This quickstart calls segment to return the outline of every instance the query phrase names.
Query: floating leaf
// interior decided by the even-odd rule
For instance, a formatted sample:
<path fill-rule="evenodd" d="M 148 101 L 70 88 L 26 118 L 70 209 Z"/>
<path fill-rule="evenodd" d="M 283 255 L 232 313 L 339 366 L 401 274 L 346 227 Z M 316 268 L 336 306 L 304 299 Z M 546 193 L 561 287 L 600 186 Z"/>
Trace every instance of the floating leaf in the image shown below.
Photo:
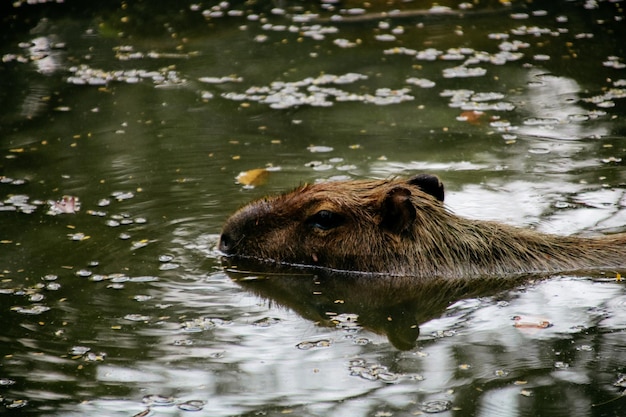
<path fill-rule="evenodd" d="M 263 168 L 253 169 L 248 171 L 242 172 L 236 177 L 237 182 L 243 185 L 250 186 L 256 186 L 263 185 L 267 181 L 269 174 L 267 170 Z"/>
<path fill-rule="evenodd" d="M 48 214 L 52 215 L 65 214 L 73 214 L 80 210 L 80 203 L 78 197 L 72 196 L 62 196 L 61 200 L 55 201 L 49 201 L 50 208 Z"/>
<path fill-rule="evenodd" d="M 515 321 L 514 326 L 518 328 L 525 328 L 544 329 L 552 326 L 553 325 L 549 320 L 537 318 L 530 317 L 514 316 L 513 319 Z"/>

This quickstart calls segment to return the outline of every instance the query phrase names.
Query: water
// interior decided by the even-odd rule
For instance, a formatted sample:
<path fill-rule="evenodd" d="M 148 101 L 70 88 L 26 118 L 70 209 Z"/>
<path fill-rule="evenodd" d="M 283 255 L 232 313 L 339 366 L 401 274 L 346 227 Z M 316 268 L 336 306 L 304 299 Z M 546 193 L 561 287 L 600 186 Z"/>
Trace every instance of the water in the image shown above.
<path fill-rule="evenodd" d="M 624 151 L 626 76 L 622 39 L 626 38 L 622 2 L 557 2 L 461 4 L 438 2 L 452 11 L 423 2 L 379 3 L 224 2 L 145 5 L 104 1 L 96 5 L 8 3 L 2 6 L 0 105 L 0 367 L 0 410 L 5 414 L 53 416 L 204 415 L 401 416 L 435 412 L 443 416 L 620 416 L 626 414 L 624 387 L 626 335 L 624 285 L 612 271 L 603 276 L 557 276 L 541 282 L 471 282 L 462 287 L 299 275 L 234 275 L 223 270 L 215 246 L 225 217 L 251 199 L 321 179 L 387 177 L 425 171 L 439 175 L 446 184 L 448 206 L 458 214 L 563 234 L 593 234 L 626 231 Z M 249 172 L 265 172 L 257 185 L 243 185 Z"/>

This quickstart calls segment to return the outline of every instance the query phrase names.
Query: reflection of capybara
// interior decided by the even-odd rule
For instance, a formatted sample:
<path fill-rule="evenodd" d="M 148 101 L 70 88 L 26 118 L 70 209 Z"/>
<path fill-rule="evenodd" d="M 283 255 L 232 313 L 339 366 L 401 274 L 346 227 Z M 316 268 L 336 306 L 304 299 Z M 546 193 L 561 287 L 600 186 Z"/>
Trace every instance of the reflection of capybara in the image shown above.
<path fill-rule="evenodd" d="M 286 194 L 257 200 L 239 210 L 224 225 L 218 248 L 226 255 L 286 264 L 314 266 L 346 271 L 371 272 L 419 277 L 484 276 L 575 271 L 626 267 L 626 234 L 594 238 L 556 236 L 487 221 L 474 220 L 458 217 L 443 207 L 443 186 L 437 177 L 423 174 L 407 179 L 350 181 L 306 185 Z"/>

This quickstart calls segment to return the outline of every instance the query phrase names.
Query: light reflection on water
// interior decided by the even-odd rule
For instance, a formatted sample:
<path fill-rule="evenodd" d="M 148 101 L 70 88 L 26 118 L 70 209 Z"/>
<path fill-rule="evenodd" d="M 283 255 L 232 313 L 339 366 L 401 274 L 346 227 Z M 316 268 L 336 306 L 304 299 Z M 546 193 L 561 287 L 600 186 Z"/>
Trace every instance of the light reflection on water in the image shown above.
<path fill-rule="evenodd" d="M 221 269 L 215 246 L 225 217 L 248 200 L 304 183 L 331 178 L 387 177 L 425 171 L 439 174 L 447 185 L 447 205 L 458 214 L 562 234 L 624 232 L 624 57 L 618 54 L 623 31 L 619 1 L 502 6 L 500 1 L 467 17 L 440 9 L 368 19 L 367 12 L 385 11 L 389 5 L 317 4 L 281 4 L 285 9 L 232 1 L 215 5 L 185 4 L 176 14 L 155 4 L 149 17 L 129 3 L 129 9 L 103 8 L 96 19 L 83 14 L 70 21 L 21 6 L 19 17 L 33 16 L 32 25 L 11 26 L 2 41 L 0 144 L 0 320 L 0 408 L 36 415 L 190 415 L 275 415 L 412 415 L 437 410 L 442 415 L 623 415 L 625 407 L 619 377 L 624 373 L 624 287 L 611 270 L 604 276 L 555 277 L 544 281 L 484 285 L 461 292 L 437 287 L 329 280 L 317 285 L 310 276 L 282 276 L 247 282 L 234 280 Z M 268 183 L 257 188 L 241 187 L 234 178 L 241 172 L 270 166 Z M 67 196 L 76 198 L 81 207 L 51 215 L 46 213 Z M 412 2 L 393 5 L 405 11 L 432 6 Z M 148 23 L 129 28 L 127 21 Z"/>

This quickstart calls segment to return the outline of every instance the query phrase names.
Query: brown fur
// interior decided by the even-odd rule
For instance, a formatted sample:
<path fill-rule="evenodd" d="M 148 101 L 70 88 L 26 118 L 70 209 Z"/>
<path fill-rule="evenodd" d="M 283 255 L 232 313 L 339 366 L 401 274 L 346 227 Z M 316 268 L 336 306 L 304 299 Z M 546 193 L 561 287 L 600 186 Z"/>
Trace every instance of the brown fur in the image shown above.
<path fill-rule="evenodd" d="M 570 272 L 593 269 L 614 269 L 626 267 L 626 234 L 594 238 L 556 236 L 488 221 L 467 219 L 455 215 L 443 207 L 443 186 L 435 176 L 421 175 L 408 179 L 373 180 L 334 182 L 303 186 L 289 193 L 252 202 L 234 214 L 224 225 L 219 247 L 227 255 L 288 264 L 315 266 L 344 271 L 370 272 L 426 278 L 432 277 L 498 276 L 518 274 Z"/>

